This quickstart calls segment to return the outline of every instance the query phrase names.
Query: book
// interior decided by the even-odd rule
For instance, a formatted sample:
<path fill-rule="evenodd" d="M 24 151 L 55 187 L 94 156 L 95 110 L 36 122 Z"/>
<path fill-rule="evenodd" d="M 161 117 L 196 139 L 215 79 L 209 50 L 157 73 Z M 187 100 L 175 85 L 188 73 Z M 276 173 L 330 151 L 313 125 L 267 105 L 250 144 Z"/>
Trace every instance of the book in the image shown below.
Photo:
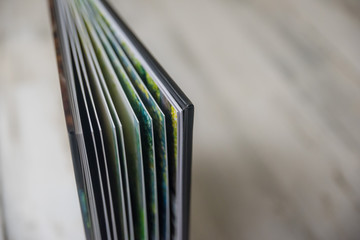
<path fill-rule="evenodd" d="M 66 122 L 85 233 L 87 239 L 119 239 L 140 240 L 172 239 L 177 240 L 188 239 L 189 229 L 192 140 L 194 107 L 192 103 L 133 33 L 127 25 L 106 1 L 96 0 L 49 0 L 62 96 Z"/>

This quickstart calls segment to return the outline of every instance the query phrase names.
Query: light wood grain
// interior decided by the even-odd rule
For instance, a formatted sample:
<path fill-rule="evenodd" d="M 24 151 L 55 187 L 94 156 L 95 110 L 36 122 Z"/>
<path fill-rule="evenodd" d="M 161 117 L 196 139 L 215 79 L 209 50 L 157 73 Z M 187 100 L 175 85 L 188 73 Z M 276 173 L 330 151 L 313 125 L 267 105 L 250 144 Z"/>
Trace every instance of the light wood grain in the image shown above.
<path fill-rule="evenodd" d="M 358 239 L 360 235 L 358 225 L 360 218 L 360 171 L 359 167 L 360 121 L 360 40 L 359 3 L 355 1 L 312 1 L 258 0 L 254 1 L 113 1 L 121 13 L 139 36 L 194 102 L 196 108 L 191 231 L 192 239 Z"/>

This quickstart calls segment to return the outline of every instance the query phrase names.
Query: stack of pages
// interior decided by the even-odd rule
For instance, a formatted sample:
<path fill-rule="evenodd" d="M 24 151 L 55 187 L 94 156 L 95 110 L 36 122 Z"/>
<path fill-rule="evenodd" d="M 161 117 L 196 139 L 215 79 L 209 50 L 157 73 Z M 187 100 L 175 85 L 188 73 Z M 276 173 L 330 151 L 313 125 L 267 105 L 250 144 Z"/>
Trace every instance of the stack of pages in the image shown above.
<path fill-rule="evenodd" d="M 49 0 L 52 19 L 62 95 L 67 127 L 69 135 L 78 192 L 85 230 L 86 239 L 142 239 L 174 239 L 179 240 L 188 239 L 191 164 L 192 138 L 194 107 L 189 100 L 107 3 L 99 0 Z"/>

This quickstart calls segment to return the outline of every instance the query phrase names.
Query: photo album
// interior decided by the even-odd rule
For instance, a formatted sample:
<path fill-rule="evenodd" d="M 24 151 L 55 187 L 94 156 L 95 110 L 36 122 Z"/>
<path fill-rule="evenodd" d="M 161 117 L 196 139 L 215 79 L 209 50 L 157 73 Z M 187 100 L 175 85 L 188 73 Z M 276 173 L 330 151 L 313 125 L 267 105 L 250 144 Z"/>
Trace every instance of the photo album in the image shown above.
<path fill-rule="evenodd" d="M 61 91 L 79 200 L 86 239 L 121 240 L 188 240 L 189 230 L 191 170 L 194 106 L 182 91 L 138 39 L 123 20 L 106 0 L 49 0 Z"/>

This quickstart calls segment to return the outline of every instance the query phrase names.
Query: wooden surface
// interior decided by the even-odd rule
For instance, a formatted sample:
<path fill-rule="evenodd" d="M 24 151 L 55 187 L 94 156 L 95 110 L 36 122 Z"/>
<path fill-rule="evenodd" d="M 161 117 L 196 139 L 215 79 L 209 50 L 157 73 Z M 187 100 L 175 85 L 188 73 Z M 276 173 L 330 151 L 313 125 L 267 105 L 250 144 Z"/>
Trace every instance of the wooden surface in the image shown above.
<path fill-rule="evenodd" d="M 35 0 L 31 1 L 11 0 L 7 1 L 1 0 L 0 5 L 0 151 L 0 167 L 3 189 L 4 211 L 6 228 L 9 240 L 19 240 L 84 239 L 83 230 L 72 165 L 62 104 L 50 18 L 45 0 Z"/>
<path fill-rule="evenodd" d="M 360 38 L 360 2 L 356 0 L 267 0 L 219 1 L 112 0 L 121 14 L 148 48 L 194 103 L 195 111 L 191 228 L 191 239 L 295 239 L 354 240 L 360 238 Z M 81 225 L 61 103 L 55 57 L 48 14 L 44 1 L 2 0 L 0 6 L 0 149 L 5 211 L 10 239 L 81 239 Z"/>

